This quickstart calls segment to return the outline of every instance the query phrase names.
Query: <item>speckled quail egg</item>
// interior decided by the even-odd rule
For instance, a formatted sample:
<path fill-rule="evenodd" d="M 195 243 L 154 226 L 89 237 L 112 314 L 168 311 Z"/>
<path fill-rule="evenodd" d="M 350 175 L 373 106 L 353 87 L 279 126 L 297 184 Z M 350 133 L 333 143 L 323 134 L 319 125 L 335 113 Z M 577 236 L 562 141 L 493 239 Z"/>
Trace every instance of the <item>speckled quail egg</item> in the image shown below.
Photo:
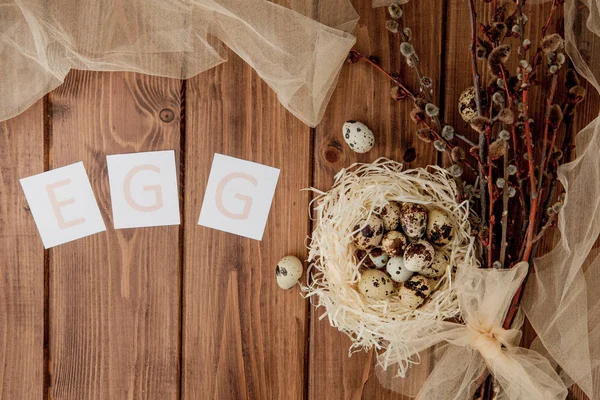
<path fill-rule="evenodd" d="M 398 231 L 390 231 L 385 233 L 382 239 L 381 246 L 384 252 L 391 256 L 403 256 L 405 248 L 408 243 L 406 236 L 402 233 Z"/>
<path fill-rule="evenodd" d="M 396 230 L 398 226 L 400 221 L 400 217 L 401 205 L 396 202 L 390 202 L 381 209 L 380 216 L 382 220 L 384 225 L 384 229 L 387 231 L 391 231 Z"/>
<path fill-rule="evenodd" d="M 301 261 L 297 257 L 293 256 L 286 256 L 279 260 L 275 270 L 277 283 L 283 289 L 289 289 L 294 286 L 298 282 L 302 275 L 303 270 L 303 266 Z"/>
<path fill-rule="evenodd" d="M 405 267 L 411 271 L 420 273 L 424 269 L 429 267 L 433 262 L 435 251 L 431 244 L 424 240 L 417 240 L 419 241 L 407 245 L 404 254 Z"/>
<path fill-rule="evenodd" d="M 379 269 L 385 267 L 389 258 L 389 256 L 380 248 L 374 248 L 370 251 L 364 250 L 357 250 L 355 254 L 356 259 L 358 263 L 362 266 L 368 268 L 377 268 Z"/>
<path fill-rule="evenodd" d="M 430 243 L 437 245 L 444 245 L 449 243 L 453 236 L 453 223 L 449 216 L 443 211 L 437 209 L 429 210 L 426 235 Z"/>
<path fill-rule="evenodd" d="M 374 266 L 376 268 L 381 268 L 385 267 L 388 262 L 389 258 L 389 255 L 384 252 L 381 248 L 375 248 L 371 250 L 369 254 L 369 258 L 371 262 Z"/>
<path fill-rule="evenodd" d="M 368 219 L 362 221 L 354 226 L 353 230 L 357 232 L 354 235 L 354 243 L 357 248 L 365 250 L 370 249 L 379 245 L 383 236 L 384 231 L 383 224 L 380 218 L 372 214 Z"/>
<path fill-rule="evenodd" d="M 361 275 L 361 279 L 358 283 L 358 291 L 365 296 L 375 300 L 382 300 L 387 298 L 392 294 L 394 287 L 393 281 L 390 278 L 385 272 L 375 269 L 367 269 Z"/>
<path fill-rule="evenodd" d="M 427 226 L 428 210 L 420 204 L 408 203 L 404 203 L 402 206 L 400 216 L 400 223 L 404 232 L 409 239 L 420 239 L 425 233 Z"/>
<path fill-rule="evenodd" d="M 349 145 L 352 150 L 357 153 L 366 153 L 373 148 L 375 140 L 373 132 L 364 124 L 360 122 L 351 120 L 343 124 L 343 133 L 345 142 Z"/>
<path fill-rule="evenodd" d="M 404 261 L 402 257 L 397 256 L 390 258 L 386 267 L 386 270 L 390 276 L 393 281 L 398 282 L 404 282 L 408 280 L 414 273 L 405 268 Z"/>
<path fill-rule="evenodd" d="M 429 278 L 439 278 L 445 274 L 450 263 L 449 257 L 447 253 L 443 251 L 436 251 L 432 262 L 430 266 L 423 268 L 420 272 L 420 274 Z"/>
<path fill-rule="evenodd" d="M 411 309 L 415 309 L 422 305 L 431 293 L 432 289 L 432 284 L 426 277 L 418 275 L 414 275 L 403 284 L 398 291 L 401 301 L 405 306 Z"/>
<path fill-rule="evenodd" d="M 461 117 L 465 122 L 469 123 L 474 117 L 478 115 L 477 110 L 475 89 L 473 85 L 464 90 L 461 94 L 459 98 L 458 106 Z M 482 89 L 480 92 L 481 98 L 482 108 L 486 107 L 488 99 L 487 95 L 487 91 Z"/>

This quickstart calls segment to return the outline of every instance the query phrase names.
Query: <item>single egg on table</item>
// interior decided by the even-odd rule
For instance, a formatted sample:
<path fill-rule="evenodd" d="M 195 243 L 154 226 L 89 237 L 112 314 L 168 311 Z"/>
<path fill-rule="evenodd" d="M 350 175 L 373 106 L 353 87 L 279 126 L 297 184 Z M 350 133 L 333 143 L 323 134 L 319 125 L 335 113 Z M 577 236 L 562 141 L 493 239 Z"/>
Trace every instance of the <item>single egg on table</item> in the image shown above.
<path fill-rule="evenodd" d="M 398 292 L 401 302 L 407 307 L 411 309 L 415 309 L 422 305 L 431 293 L 432 289 L 431 283 L 427 278 L 420 275 L 414 275 L 409 279 L 399 288 Z"/>
<path fill-rule="evenodd" d="M 414 272 L 420 273 L 424 269 L 428 267 L 432 264 L 435 254 L 435 250 L 431 244 L 424 240 L 419 240 L 407 245 L 404 254 L 404 260 L 406 268 Z"/>
<path fill-rule="evenodd" d="M 449 256 L 446 252 L 442 251 L 436 251 L 432 262 L 429 266 L 422 269 L 419 273 L 424 276 L 430 278 L 437 278 L 442 277 L 446 273 L 447 269 L 450 264 L 450 260 Z"/>
<path fill-rule="evenodd" d="M 402 233 L 398 231 L 390 231 L 385 233 L 382 239 L 381 246 L 384 252 L 391 256 L 402 256 L 408 243 L 406 236 Z"/>
<path fill-rule="evenodd" d="M 426 235 L 430 243 L 441 246 L 447 244 L 452 240 L 453 234 L 453 224 L 448 214 L 443 211 L 437 209 L 429 210 Z"/>
<path fill-rule="evenodd" d="M 400 222 L 401 205 L 397 202 L 392 201 L 387 204 L 382 208 L 380 212 L 380 216 L 382 220 L 386 231 L 392 231 L 397 229 Z"/>
<path fill-rule="evenodd" d="M 297 257 L 293 256 L 286 256 L 279 260 L 275 270 L 277 283 L 283 289 L 289 289 L 297 284 L 302 275 L 303 270 L 303 266 L 301 261 Z"/>
<path fill-rule="evenodd" d="M 390 276 L 393 281 L 397 282 L 406 282 L 413 274 L 413 272 L 408 270 L 405 266 L 403 257 L 396 256 L 390 258 L 386 267 L 386 270 Z"/>
<path fill-rule="evenodd" d="M 352 120 L 343 124 L 343 134 L 345 142 L 349 145 L 352 150 L 357 153 L 365 153 L 372 149 L 375 143 L 375 138 L 373 133 L 364 123 Z"/>
<path fill-rule="evenodd" d="M 365 296 L 375 300 L 382 300 L 388 298 L 392 293 L 394 289 L 394 285 L 393 282 L 385 272 L 377 269 L 368 269 L 361 273 L 361 279 L 358 283 L 358 291 Z"/>
<path fill-rule="evenodd" d="M 424 236 L 427 226 L 428 210 L 420 204 L 410 203 L 404 203 L 402 206 L 400 216 L 400 224 L 407 237 L 412 240 L 419 239 Z"/>
<path fill-rule="evenodd" d="M 355 246 L 359 249 L 367 250 L 379 245 L 383 236 L 384 231 L 383 224 L 380 218 L 372 214 L 368 219 L 362 221 L 354 226 L 353 230 L 357 232 L 353 236 Z"/>

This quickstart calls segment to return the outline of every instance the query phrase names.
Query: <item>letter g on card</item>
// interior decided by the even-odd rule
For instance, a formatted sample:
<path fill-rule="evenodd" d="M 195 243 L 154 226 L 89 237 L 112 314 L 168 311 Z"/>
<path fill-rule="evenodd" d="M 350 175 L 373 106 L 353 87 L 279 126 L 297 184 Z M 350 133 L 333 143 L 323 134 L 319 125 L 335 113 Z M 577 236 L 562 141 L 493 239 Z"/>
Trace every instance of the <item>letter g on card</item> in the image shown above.
<path fill-rule="evenodd" d="M 263 235 L 279 175 L 279 169 L 215 153 L 198 223 L 200 225 L 254 239 L 261 240 Z"/>
<path fill-rule="evenodd" d="M 178 225 L 180 222 L 179 203 L 174 150 L 145 152 L 127 154 L 111 155 L 107 156 L 107 161 L 114 226 L 117 229 L 156 226 Z"/>

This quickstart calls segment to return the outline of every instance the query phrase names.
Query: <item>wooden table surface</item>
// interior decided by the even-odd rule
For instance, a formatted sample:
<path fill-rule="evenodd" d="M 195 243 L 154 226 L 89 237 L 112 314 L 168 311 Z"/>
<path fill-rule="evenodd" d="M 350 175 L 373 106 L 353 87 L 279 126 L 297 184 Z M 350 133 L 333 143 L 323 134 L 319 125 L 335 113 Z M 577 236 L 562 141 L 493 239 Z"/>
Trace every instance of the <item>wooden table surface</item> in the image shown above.
<path fill-rule="evenodd" d="M 369 162 L 381 156 L 408 161 L 408 168 L 444 161 L 430 146 L 415 139 L 409 101 L 393 102 L 389 96 L 389 82 L 365 64 L 345 65 L 324 119 L 316 129 L 308 128 L 283 108 L 272 91 L 240 58 L 230 52 L 228 62 L 186 81 L 134 74 L 71 71 L 64 84 L 17 117 L 0 124 L 0 399 L 373 399 L 401 397 L 383 389 L 373 373 L 373 353 L 359 353 L 348 358 L 349 339 L 322 320 L 295 288 L 285 292 L 276 285 L 274 271 L 277 259 L 290 253 L 306 259 L 305 241 L 311 230 L 308 209 L 311 195 L 301 189 L 312 186 L 327 190 L 338 170 L 356 161 Z M 178 226 L 114 230 L 113 226 L 105 155 L 110 154 L 175 149 L 178 168 L 182 223 Z M 196 225 L 214 152 L 221 153 L 281 168 L 281 174 L 263 241 L 254 241 Z M 466 132 L 456 109 L 458 94 L 471 83 L 468 52 L 468 4 L 462 0 L 414 1 L 403 7 L 424 72 L 433 79 L 435 92 L 445 119 Z M 18 179 L 83 160 L 108 231 L 44 251 Z M 361 18 L 355 33 L 359 51 L 380 56 L 387 69 L 399 70 L 410 88 L 418 87 L 415 77 L 399 56 L 399 38 L 385 31 L 386 10 L 370 8 L 370 0 L 355 0 L 355 6 Z M 345 145 L 340 132 L 344 120 L 363 120 L 376 134 L 376 147 L 368 154 L 356 155 Z M 579 128 L 597 115 L 597 97 L 584 103 L 577 121 Z M 526 8 L 530 26 L 541 26 L 548 5 Z M 584 399 L 576 389 L 575 398 Z"/>

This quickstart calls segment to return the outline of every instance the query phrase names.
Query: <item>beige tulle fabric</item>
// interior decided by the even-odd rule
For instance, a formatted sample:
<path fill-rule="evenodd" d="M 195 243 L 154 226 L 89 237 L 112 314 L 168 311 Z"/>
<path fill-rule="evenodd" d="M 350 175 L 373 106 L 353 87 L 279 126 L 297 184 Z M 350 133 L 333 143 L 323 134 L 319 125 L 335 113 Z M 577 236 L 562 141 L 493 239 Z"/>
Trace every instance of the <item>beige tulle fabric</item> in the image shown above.
<path fill-rule="evenodd" d="M 391 368 L 384 369 L 383 365 L 378 365 L 378 375 L 383 385 L 389 388 L 423 400 L 470 399 L 486 367 L 494 376 L 500 389 L 499 398 L 510 400 L 543 400 L 566 399 L 567 389 L 549 361 L 535 351 L 518 347 L 521 336 L 522 317 L 517 319 L 511 330 L 502 329 L 502 325 L 512 298 L 525 276 L 528 268 L 527 263 L 520 263 L 510 270 L 486 269 L 474 268 L 468 265 L 459 268 L 456 277 L 456 291 L 464 323 L 440 322 L 431 327 L 430 333 L 405 343 L 415 353 L 420 352 L 421 361 L 435 360 L 434 368 L 423 385 L 415 389 L 411 377 L 416 374 L 412 370 L 406 379 L 395 378 Z"/>
<path fill-rule="evenodd" d="M 350 34 L 359 18 L 348 0 L 324 0 L 317 2 L 302 0 L 284 0 L 282 6 L 265 0 L 43 0 L 0 0 L 0 121 L 13 117 L 61 84 L 70 69 L 80 69 L 104 71 L 130 71 L 175 78 L 190 78 L 225 61 L 223 42 L 245 60 L 277 94 L 281 103 L 306 124 L 314 126 L 320 121 L 335 85 L 339 71 L 356 38 Z"/>
<path fill-rule="evenodd" d="M 592 399 L 600 399 L 600 261 L 598 249 L 593 249 L 600 232 L 600 120 L 597 118 L 576 135 L 576 160 L 559 168 L 559 178 L 567 190 L 567 199 L 558 221 L 560 236 L 552 251 L 534 262 L 534 273 L 528 281 L 522 307 L 540 338 L 531 346 L 556 362 L 567 385 L 575 382 Z M 565 28 L 566 50 L 578 72 L 590 83 L 588 90 L 600 91 L 600 0 L 582 0 L 565 2 Z"/>

